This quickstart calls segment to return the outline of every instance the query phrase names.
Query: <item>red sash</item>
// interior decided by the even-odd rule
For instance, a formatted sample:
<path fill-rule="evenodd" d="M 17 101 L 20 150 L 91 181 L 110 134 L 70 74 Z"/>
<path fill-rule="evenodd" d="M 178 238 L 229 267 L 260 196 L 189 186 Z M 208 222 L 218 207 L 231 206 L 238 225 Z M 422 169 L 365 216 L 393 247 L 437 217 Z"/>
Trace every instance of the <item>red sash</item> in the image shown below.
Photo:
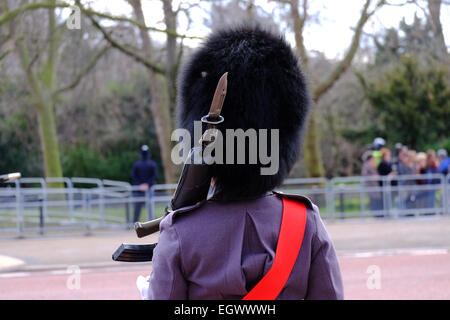
<path fill-rule="evenodd" d="M 306 224 L 307 212 L 305 205 L 293 200 L 282 198 L 283 204 L 283 212 L 281 226 L 273 265 L 262 279 L 256 285 L 242 300 L 275 300 L 283 289 L 291 273 L 300 251 L 303 239 Z"/>

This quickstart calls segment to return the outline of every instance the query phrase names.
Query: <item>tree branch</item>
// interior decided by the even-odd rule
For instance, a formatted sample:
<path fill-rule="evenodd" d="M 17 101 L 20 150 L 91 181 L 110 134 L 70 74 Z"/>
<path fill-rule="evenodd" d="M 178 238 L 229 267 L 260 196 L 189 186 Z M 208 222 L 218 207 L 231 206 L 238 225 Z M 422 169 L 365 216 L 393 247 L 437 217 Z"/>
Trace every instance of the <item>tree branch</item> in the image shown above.
<path fill-rule="evenodd" d="M 303 15 L 300 15 L 299 8 L 299 0 L 292 0 L 288 1 L 282 1 L 290 4 L 290 14 L 294 24 L 293 29 L 294 27 L 294 33 L 297 51 L 301 58 L 305 69 L 308 69 L 308 64 L 309 60 L 304 43 L 304 39 L 303 34 L 304 28 L 307 18 L 307 0 L 303 0 Z"/>
<path fill-rule="evenodd" d="M 171 36 L 175 37 L 191 39 L 204 39 L 201 37 L 195 36 L 191 36 L 180 34 L 172 30 L 146 26 L 136 20 L 124 17 L 110 15 L 108 14 L 95 11 L 89 8 L 85 8 L 79 1 L 76 1 L 77 5 L 86 15 L 94 15 L 100 18 L 108 19 L 114 21 L 127 22 L 150 31 L 160 32 L 165 33 Z M 22 12 L 40 9 L 61 8 L 68 8 L 72 6 L 70 3 L 48 1 L 46 2 L 34 2 L 19 6 L 15 9 L 6 12 L 0 16 L 0 26 L 10 20 L 14 18 Z"/>
<path fill-rule="evenodd" d="M 107 52 L 111 45 L 107 45 L 102 49 L 97 52 L 90 60 L 85 67 L 81 70 L 72 83 L 64 87 L 60 88 L 54 92 L 54 95 L 57 95 L 61 93 L 75 88 L 81 82 L 82 78 L 90 72 L 100 58 Z"/>
<path fill-rule="evenodd" d="M 61 8 L 65 8 L 70 7 L 70 4 L 64 3 L 54 3 L 51 1 L 47 1 L 49 2 L 34 2 L 23 5 L 20 6 L 15 9 L 6 12 L 0 16 L 0 26 L 7 22 L 8 21 L 14 18 L 21 13 L 27 11 L 39 9 Z"/>
<path fill-rule="evenodd" d="M 393 3 L 386 1 L 386 5 L 393 6 L 402 6 L 410 4 L 416 4 L 416 0 L 405 0 L 404 2 L 400 3 Z"/>
<path fill-rule="evenodd" d="M 26 76 L 31 88 L 32 92 L 36 98 L 39 110 L 43 108 L 44 100 L 41 87 L 36 75 L 33 71 L 31 67 L 27 48 L 26 47 L 22 36 L 16 40 L 16 44 L 15 46 L 19 54 L 21 64 Z"/>
<path fill-rule="evenodd" d="M 169 29 L 162 29 L 154 27 L 150 27 L 136 20 L 129 18 L 117 16 L 113 16 L 108 14 L 102 13 L 92 10 L 88 8 L 80 7 L 83 12 L 88 15 L 94 15 L 98 17 L 115 21 L 126 22 L 130 23 L 140 28 L 147 29 L 145 30 L 160 32 L 165 33 L 170 36 L 182 38 L 193 39 L 204 39 L 201 37 L 195 36 L 191 36 L 180 34 L 173 30 Z"/>
<path fill-rule="evenodd" d="M 110 34 L 98 23 L 92 15 L 87 15 L 95 27 L 102 33 L 104 37 L 111 45 L 113 47 L 121 51 L 134 59 L 153 71 L 160 74 L 164 74 L 165 70 L 149 61 L 132 50 L 129 49 L 122 45 L 112 38 Z"/>
<path fill-rule="evenodd" d="M 385 2 L 386 5 L 391 6 L 395 6 L 399 7 L 412 4 L 416 5 L 420 10 L 424 13 L 425 17 L 428 17 L 428 13 L 427 10 L 420 5 L 417 0 L 405 0 L 404 2 L 400 3 L 393 3 L 386 1 Z"/>
<path fill-rule="evenodd" d="M 369 19 L 375 12 L 375 11 L 385 3 L 385 0 L 379 0 L 374 10 L 369 11 L 369 7 L 371 3 L 371 0 L 367 0 L 361 12 L 361 16 L 355 29 L 354 35 L 350 46 L 344 58 L 337 66 L 329 76 L 328 78 L 321 83 L 314 89 L 313 94 L 313 98 L 315 102 L 319 101 L 322 96 L 328 91 L 349 67 L 359 47 L 359 45 L 364 26 Z"/>
<path fill-rule="evenodd" d="M 0 53 L 0 64 L 2 60 L 9 54 L 13 51 L 14 51 L 14 48 L 10 48 L 6 49 L 3 53 Z"/>

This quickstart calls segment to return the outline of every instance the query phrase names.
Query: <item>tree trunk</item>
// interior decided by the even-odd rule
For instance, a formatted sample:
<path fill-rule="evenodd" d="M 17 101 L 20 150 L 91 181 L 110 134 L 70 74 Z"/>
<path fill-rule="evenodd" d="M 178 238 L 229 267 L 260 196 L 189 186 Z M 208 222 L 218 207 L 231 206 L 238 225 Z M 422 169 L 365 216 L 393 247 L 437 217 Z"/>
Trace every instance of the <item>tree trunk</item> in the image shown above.
<path fill-rule="evenodd" d="M 60 39 L 60 35 L 57 29 L 57 26 L 55 14 L 55 8 L 48 9 L 49 25 L 48 31 L 49 43 L 47 62 L 44 67 L 43 77 L 42 81 L 46 88 L 46 96 L 45 103 L 39 109 L 39 119 L 41 142 L 44 150 L 45 168 L 46 177 L 62 177 L 62 172 L 56 126 L 54 111 L 54 104 L 53 93 L 55 89 L 56 79 L 56 66 L 59 60 L 58 47 L 58 43 Z M 51 3 L 56 5 L 56 0 L 52 0 Z"/>
<path fill-rule="evenodd" d="M 176 63 L 177 55 L 177 39 L 174 35 L 167 33 L 166 48 L 166 79 L 168 94 L 168 99 L 170 114 L 173 115 L 175 114 L 176 102 L 176 83 L 177 67 Z M 177 21 L 176 19 L 177 13 L 173 11 L 172 0 L 162 0 L 163 4 L 164 17 L 164 21 L 166 25 L 166 29 L 176 31 L 177 25 Z"/>
<path fill-rule="evenodd" d="M 171 159 L 171 148 L 172 144 L 170 140 L 172 128 L 169 103 L 170 97 L 167 96 L 167 89 L 165 81 L 159 78 L 158 75 L 148 68 L 149 83 L 152 97 L 150 105 L 150 109 L 152 113 L 154 123 L 161 155 L 166 183 L 171 183 L 175 182 L 174 171 L 174 166 Z M 142 42 L 142 48 L 146 59 L 151 61 L 151 42 L 149 34 L 144 28 L 140 28 L 140 35 Z M 129 1 L 133 8 L 137 21 L 145 24 L 142 8 L 140 0 L 131 0 Z"/>
<path fill-rule="evenodd" d="M 310 115 L 304 146 L 303 148 L 305 165 L 308 177 L 324 177 L 325 173 L 320 146 L 320 140 L 318 132 L 317 123 L 316 113 L 314 110 Z"/>
<path fill-rule="evenodd" d="M 57 46 L 59 39 L 59 34 L 55 33 L 56 27 L 56 20 L 54 8 L 48 8 L 48 40 L 49 38 L 47 57 L 43 67 L 38 73 L 33 70 L 29 57 L 27 48 L 23 38 L 19 36 L 16 42 L 20 57 L 22 67 L 25 73 L 31 91 L 31 95 L 37 109 L 40 140 L 44 161 L 44 172 L 46 177 L 62 177 L 62 172 L 54 111 L 53 91 L 55 87 L 56 79 L 55 66 L 58 62 Z M 63 187 L 62 183 L 55 183 L 51 187 Z M 52 0 L 52 4 L 57 3 Z"/>
<path fill-rule="evenodd" d="M 312 84 L 314 88 L 313 93 L 313 100 L 316 106 L 322 96 L 331 89 L 334 85 L 349 67 L 358 49 L 363 28 L 367 21 L 375 11 L 369 12 L 369 7 L 372 0 L 366 0 L 359 20 L 355 30 L 351 44 L 343 59 L 322 83 Z M 303 149 L 305 165 L 307 172 L 307 176 L 312 177 L 323 177 L 325 173 L 321 152 L 319 132 L 317 124 L 317 112 L 313 111 L 310 116 Z M 308 0 L 303 0 L 302 5 L 303 14 L 300 14 L 299 7 L 299 0 L 292 0 L 290 7 L 290 14 L 294 27 L 294 32 L 297 51 L 301 58 L 305 72 L 309 76 L 308 57 L 304 43 L 303 31 L 307 18 Z M 380 0 L 375 8 L 377 8 L 384 4 L 384 1 Z"/>
<path fill-rule="evenodd" d="M 307 177 L 324 177 L 324 169 L 320 145 L 320 140 L 317 125 L 317 112 L 312 111 L 307 125 L 305 139 L 303 147 L 303 158 L 306 170 Z M 299 6 L 299 0 L 293 0 L 290 9 L 290 16 L 293 21 L 294 29 L 294 33 L 297 53 L 299 54 L 305 74 L 310 75 L 309 68 L 309 60 L 304 43 L 303 31 L 307 17 L 307 10 L 308 2 L 307 0 L 303 0 L 302 7 L 303 12 L 300 15 Z M 316 100 L 314 96 L 312 100 Z"/>
<path fill-rule="evenodd" d="M 42 149 L 44 157 L 45 171 L 45 177 L 62 177 L 62 169 L 60 161 L 60 156 L 59 149 L 56 126 L 53 107 L 53 103 L 47 103 L 40 106 L 39 109 L 39 130 Z"/>
<path fill-rule="evenodd" d="M 174 168 L 171 158 L 171 128 L 172 128 L 169 111 L 169 107 L 167 93 L 167 88 L 165 88 L 165 79 L 161 79 L 162 77 L 154 73 L 150 70 L 148 70 L 148 74 L 152 100 L 151 101 L 150 106 L 157 135 L 158 145 L 159 143 L 161 157 L 164 169 L 165 179 L 166 183 L 175 183 Z"/>
<path fill-rule="evenodd" d="M 443 32 L 442 24 L 440 19 L 442 0 L 428 0 L 428 7 L 430 14 L 431 20 L 434 30 L 436 38 L 438 42 L 437 48 L 439 51 L 439 56 L 444 62 L 448 61 L 449 57 L 445 40 Z"/>

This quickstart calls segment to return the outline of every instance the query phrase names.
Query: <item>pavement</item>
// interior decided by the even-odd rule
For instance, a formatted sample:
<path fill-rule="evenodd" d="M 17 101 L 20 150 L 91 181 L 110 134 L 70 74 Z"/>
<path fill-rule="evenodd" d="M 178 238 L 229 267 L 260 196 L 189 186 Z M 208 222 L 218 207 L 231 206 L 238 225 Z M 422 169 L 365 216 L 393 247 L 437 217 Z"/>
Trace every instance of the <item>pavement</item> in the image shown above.
<path fill-rule="evenodd" d="M 347 299 L 450 299 L 450 217 L 425 217 L 423 218 L 407 218 L 400 220 L 383 220 L 326 222 L 326 226 L 337 251 L 343 277 Z M 20 239 L 0 239 L 0 299 L 139 299 L 135 284 L 138 275 L 148 275 L 151 269 L 151 263 L 122 263 L 112 261 L 111 256 L 121 243 L 131 243 L 140 244 L 157 242 L 158 234 L 138 240 L 133 230 L 128 231 L 96 232 L 90 236 L 50 236 Z M 72 290 L 69 283 L 73 270 L 79 270 L 83 274 L 81 290 Z M 369 282 L 373 272 L 379 272 L 382 280 L 380 287 L 371 291 Z"/>
<path fill-rule="evenodd" d="M 450 254 L 436 252 L 425 255 L 398 254 L 390 256 L 357 257 L 340 257 L 339 262 L 343 278 L 345 300 L 393 300 L 406 299 L 423 300 L 450 299 Z M 0 300 L 22 299 L 77 300 L 81 299 L 85 300 L 100 299 L 114 300 L 141 299 L 136 286 L 136 281 L 139 275 L 147 276 L 151 270 L 151 264 L 132 264 L 127 266 L 85 268 L 75 269 L 0 273 Z"/>
<path fill-rule="evenodd" d="M 157 242 L 159 234 L 154 234 L 145 238 L 138 239 L 132 229 L 131 231 L 97 232 L 89 236 L 50 236 L 30 238 L 16 239 L 0 240 L 0 272 L 27 271 L 55 269 L 60 269 L 68 266 L 75 265 L 82 267 L 100 267 L 130 265 L 129 263 L 118 262 L 112 261 L 112 253 L 123 243 L 145 244 Z"/>
<path fill-rule="evenodd" d="M 0 240 L 0 272 L 23 271 L 61 268 L 65 266 L 76 265 L 84 267 L 129 265 L 129 263 L 123 263 L 112 261 L 112 253 L 123 243 L 130 243 L 141 244 L 157 242 L 158 234 L 154 234 L 146 238 L 138 239 L 133 230 L 121 231 L 97 232 L 89 236 L 49 236 L 19 239 L 7 239 Z M 385 255 L 401 254 L 421 250 L 445 250 L 450 249 L 450 217 L 428 217 L 424 218 L 413 218 L 398 220 L 379 220 L 326 222 L 327 229 L 334 243 L 338 256 Z"/>
<path fill-rule="evenodd" d="M 396 220 L 385 220 L 347 221 L 332 223 L 326 223 L 327 229 L 334 243 L 338 254 L 342 255 L 368 251 L 401 251 L 413 249 L 429 249 L 433 248 L 444 249 L 450 249 L 450 217 L 431 217 L 418 217 L 404 218 Z"/>

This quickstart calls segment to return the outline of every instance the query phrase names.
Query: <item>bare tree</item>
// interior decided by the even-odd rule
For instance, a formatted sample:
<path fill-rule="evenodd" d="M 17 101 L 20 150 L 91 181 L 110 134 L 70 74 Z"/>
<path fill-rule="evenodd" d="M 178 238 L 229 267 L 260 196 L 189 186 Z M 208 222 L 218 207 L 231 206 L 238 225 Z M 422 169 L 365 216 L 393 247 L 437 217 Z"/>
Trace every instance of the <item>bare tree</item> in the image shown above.
<path fill-rule="evenodd" d="M 427 0 L 428 11 L 427 18 L 431 23 L 433 27 L 437 43 L 437 48 L 439 57 L 444 61 L 449 61 L 449 55 L 445 41 L 441 19 L 441 8 L 445 3 L 441 0 Z"/>
<path fill-rule="evenodd" d="M 350 66 L 358 50 L 364 26 L 377 9 L 386 3 L 384 0 L 378 0 L 374 8 L 370 10 L 373 0 L 366 0 L 362 9 L 360 17 L 354 29 L 352 41 L 343 58 L 323 81 L 316 83 L 312 83 L 313 89 L 313 100 L 316 105 L 324 95 L 329 91 Z M 310 74 L 308 53 L 305 46 L 303 33 L 309 17 L 308 6 L 308 0 L 290 0 L 279 0 L 279 2 L 288 5 L 291 22 L 294 30 L 296 49 L 302 60 L 305 71 Z M 324 171 L 317 126 L 317 114 L 314 110 L 310 116 L 304 148 L 304 156 L 306 169 L 308 176 L 315 177 L 320 177 L 324 176 Z"/>
<path fill-rule="evenodd" d="M 182 10 L 181 5 L 176 9 L 174 9 L 170 0 L 161 0 L 163 5 L 164 19 L 167 28 L 163 30 L 147 26 L 143 15 L 141 0 L 127 0 L 133 9 L 135 19 L 121 17 L 117 17 L 97 12 L 91 9 L 83 7 L 80 1 L 77 2 L 81 9 L 91 20 L 93 24 L 103 35 L 105 39 L 113 47 L 132 57 L 137 61 L 143 64 L 148 70 L 149 81 L 152 97 L 152 101 L 150 105 L 156 130 L 165 176 L 165 180 L 169 183 L 175 181 L 175 169 L 170 157 L 172 144 L 170 137 L 174 122 L 173 114 L 175 109 L 176 91 L 176 76 L 178 72 L 182 51 L 182 42 L 177 47 L 177 39 L 181 39 L 190 38 L 194 39 L 199 37 L 183 35 L 177 33 L 177 14 Z M 142 45 L 138 52 L 128 48 L 117 40 L 101 26 L 97 18 L 102 18 L 117 21 L 124 21 L 138 27 Z M 166 58 L 163 64 L 154 62 L 152 43 L 149 31 L 165 32 L 167 39 L 165 46 L 165 54 Z"/>
<path fill-rule="evenodd" d="M 163 164 L 164 168 L 165 178 L 167 182 L 173 182 L 174 178 L 174 174 L 173 167 L 170 156 L 171 150 L 170 135 L 172 130 L 170 109 L 167 94 L 166 82 L 164 80 L 161 74 L 159 74 L 150 69 L 147 68 L 152 99 L 150 106 L 153 116 Z M 151 40 L 149 34 L 142 26 L 139 31 L 142 42 L 142 50 L 145 58 L 149 61 L 151 61 Z M 145 22 L 142 10 L 142 5 L 140 0 L 129 0 L 129 3 L 132 5 L 137 21 L 145 25 Z M 166 76 L 170 76 L 170 71 L 166 71 Z"/>
<path fill-rule="evenodd" d="M 76 4 L 102 34 L 107 44 L 91 57 L 81 71 L 73 77 L 72 81 L 61 86 L 57 86 L 56 71 L 59 64 L 60 49 L 62 36 L 65 29 L 65 21 L 61 23 L 57 18 L 55 12 L 56 8 L 67 8 L 71 6 L 68 2 L 51 0 L 47 1 L 22 1 L 16 8 L 8 8 L 8 1 L 2 2 L 0 9 L 0 26 L 9 25 L 10 33 L 0 36 L 0 61 L 15 49 L 20 58 L 22 67 L 30 87 L 32 96 L 39 111 L 39 125 L 45 165 L 46 176 L 62 176 L 62 171 L 60 161 L 54 109 L 58 95 L 76 87 L 101 57 L 111 46 L 132 57 L 148 69 L 150 87 L 153 101 L 150 106 L 153 116 L 162 157 L 166 181 L 174 182 L 174 172 L 173 165 L 170 159 L 170 135 L 172 124 L 170 111 L 174 109 L 175 99 L 175 80 L 179 61 L 181 56 L 176 54 L 176 38 L 197 38 L 178 34 L 176 30 L 176 15 L 179 10 L 172 10 L 171 1 L 163 1 L 167 27 L 163 29 L 147 26 L 144 20 L 140 0 L 129 0 L 137 19 L 111 15 L 93 10 L 84 6 L 81 1 L 75 0 Z M 31 15 L 34 11 L 43 9 L 48 11 L 48 28 L 46 45 L 40 46 L 37 51 L 31 54 L 30 42 L 26 38 L 26 32 L 17 33 L 15 25 L 20 18 L 25 19 L 27 13 Z M 110 32 L 100 25 L 99 19 L 106 19 L 119 22 L 128 23 L 139 28 L 142 44 L 141 53 L 114 39 Z M 148 31 L 153 31 L 166 33 L 168 37 L 167 43 L 168 57 L 165 68 L 152 61 L 152 54 L 151 41 Z M 8 45 L 14 34 L 14 46 Z"/>
<path fill-rule="evenodd" d="M 59 87 L 57 79 L 57 68 L 60 63 L 60 47 L 62 43 L 63 35 L 66 29 L 64 23 L 59 23 L 55 11 L 57 7 L 66 7 L 70 5 L 63 3 L 59 3 L 55 0 L 43 2 L 26 2 L 13 9 L 9 8 L 7 0 L 3 4 L 0 25 L 9 24 L 8 38 L 12 40 L 14 50 L 20 59 L 21 65 L 30 89 L 30 95 L 36 107 L 37 113 L 40 139 L 44 161 L 44 168 L 46 177 L 61 177 L 62 173 L 55 117 L 55 110 L 58 95 L 77 86 L 83 76 L 87 74 L 98 60 L 106 51 L 106 47 L 99 50 L 87 63 L 80 73 L 74 76 L 73 82 Z M 45 9 L 47 13 L 47 18 L 43 24 L 39 26 L 34 25 L 40 19 L 30 20 L 30 15 L 25 15 L 27 11 Z M 29 30 L 34 27 L 38 29 L 46 25 L 45 38 L 39 38 Z M 35 35 L 33 39 L 29 38 L 31 34 Z"/>

